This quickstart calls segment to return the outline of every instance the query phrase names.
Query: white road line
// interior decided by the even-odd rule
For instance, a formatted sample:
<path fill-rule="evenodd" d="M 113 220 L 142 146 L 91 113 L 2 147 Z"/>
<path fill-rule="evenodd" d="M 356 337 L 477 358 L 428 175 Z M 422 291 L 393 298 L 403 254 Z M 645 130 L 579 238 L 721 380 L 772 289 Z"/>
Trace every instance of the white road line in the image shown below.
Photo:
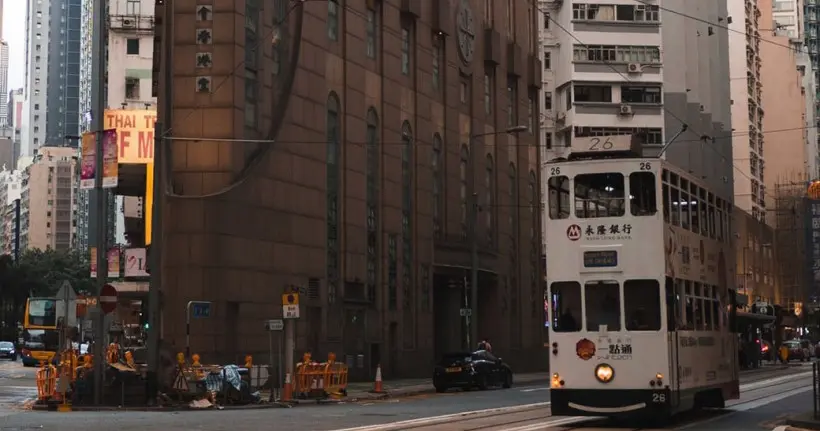
<path fill-rule="evenodd" d="M 536 409 L 551 406 L 550 402 L 530 404 L 478 410 L 424 418 L 401 421 L 387 424 L 381 424 L 342 429 L 336 431 L 380 431 L 401 430 L 407 427 L 415 426 L 415 427 L 445 423 L 449 421 L 463 419 L 473 416 L 488 414 L 506 414 Z"/>
<path fill-rule="evenodd" d="M 771 430 L 774 431 L 787 431 L 789 427 L 787 426 L 789 425 L 781 425 Z"/>
<path fill-rule="evenodd" d="M 408 420 L 390 423 L 341 429 L 337 431 L 383 431 L 402 430 L 408 427 L 418 427 L 439 424 L 468 418 L 472 416 L 496 414 L 507 414 L 537 409 L 550 406 L 551 402 L 537 403 L 487 409 Z M 810 386 L 789 391 L 747 403 L 740 403 L 727 408 L 728 410 L 743 411 L 751 409 L 775 402 L 793 395 L 811 390 Z M 746 391 L 769 386 L 780 383 L 800 379 L 813 373 L 809 371 L 776 378 L 763 380 L 741 385 L 739 390 Z M 512 428 L 506 431 L 535 431 L 547 426 L 565 425 L 601 418 L 591 417 L 567 417 L 534 425 L 528 425 L 517 428 Z M 548 390 L 550 388 L 528 388 L 520 391 Z"/>
<path fill-rule="evenodd" d="M 528 393 L 530 392 L 543 391 L 551 389 L 548 387 L 538 387 L 540 388 L 536 388 L 524 389 L 520 390 L 520 392 Z"/>

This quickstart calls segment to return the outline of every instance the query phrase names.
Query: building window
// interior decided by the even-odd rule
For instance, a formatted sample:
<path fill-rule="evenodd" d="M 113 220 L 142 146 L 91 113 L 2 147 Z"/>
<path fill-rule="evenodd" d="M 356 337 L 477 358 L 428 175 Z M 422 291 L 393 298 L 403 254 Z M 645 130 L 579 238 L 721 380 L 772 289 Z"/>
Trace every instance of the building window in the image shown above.
<path fill-rule="evenodd" d="M 641 4 L 635 5 L 625 4 L 621 5 L 589 4 L 574 4 L 572 19 L 582 21 L 608 21 L 631 22 L 659 22 L 660 14 L 659 6 L 655 5 L 647 5 Z M 774 3 L 776 9 L 778 1 Z"/>
<path fill-rule="evenodd" d="M 549 12 L 543 12 L 543 21 L 544 19 L 543 28 L 545 29 L 549 29 L 550 27 L 550 25 L 551 17 Z"/>
<path fill-rule="evenodd" d="M 519 204 L 518 193 L 517 173 L 514 163 L 510 163 L 508 175 L 509 175 L 509 195 L 510 199 L 509 212 L 509 220 L 510 234 L 514 241 L 514 243 L 518 236 L 517 227 L 517 208 Z"/>
<path fill-rule="evenodd" d="M 494 81 L 493 83 L 493 78 L 492 71 L 489 70 L 485 72 L 484 79 L 484 102 L 485 114 L 489 115 L 492 113 L 492 109 L 493 97 L 492 99 L 493 90 L 492 92 Z"/>
<path fill-rule="evenodd" d="M 614 45 L 579 45 L 574 45 L 573 60 L 577 62 L 598 62 L 605 63 L 609 62 L 626 63 L 655 64 L 661 64 L 660 48 L 657 46 L 636 46 Z"/>
<path fill-rule="evenodd" d="M 328 0 L 327 32 L 329 39 L 334 40 L 338 40 L 339 24 L 339 7 L 338 0 Z"/>
<path fill-rule="evenodd" d="M 367 10 L 366 35 L 366 53 L 369 58 L 376 58 L 377 25 L 377 13 L 375 9 L 369 8 Z"/>
<path fill-rule="evenodd" d="M 545 71 L 547 71 L 551 70 L 551 52 L 546 50 L 544 52 L 543 66 Z"/>
<path fill-rule="evenodd" d="M 469 78 L 461 74 L 459 85 L 459 99 L 461 104 L 467 104 L 469 99 Z"/>
<path fill-rule="evenodd" d="M 432 201 L 433 224 L 434 236 L 439 238 L 442 233 L 441 225 L 442 201 L 443 185 L 441 168 L 442 164 L 442 141 L 439 134 L 433 135 L 433 141 L 431 161 L 431 168 L 433 177 L 432 192 L 433 203 Z"/>
<path fill-rule="evenodd" d="M 402 226 L 402 265 L 403 315 L 407 318 L 412 317 L 414 292 L 413 261 L 413 203 L 412 199 L 413 187 L 413 136 L 410 124 L 406 120 L 402 125 Z"/>
<path fill-rule="evenodd" d="M 410 60 L 411 36 L 411 32 L 409 26 L 405 24 L 401 29 L 401 63 L 402 73 L 405 75 L 409 75 L 410 71 Z"/>
<path fill-rule="evenodd" d="M 528 99 L 528 118 L 527 125 L 530 133 L 534 133 L 538 129 L 537 108 L 536 104 L 538 103 L 537 98 L 537 92 L 531 90 Z M 538 141 L 535 139 L 534 143 L 537 147 Z"/>
<path fill-rule="evenodd" d="M 395 311 L 398 307 L 397 288 L 397 239 L 395 234 L 390 234 L 388 237 L 388 272 L 387 276 L 388 280 L 387 284 L 388 292 L 388 308 Z"/>
<path fill-rule="evenodd" d="M 536 185 L 537 183 L 535 172 L 531 170 L 529 174 L 529 182 L 528 186 L 529 198 L 530 222 L 531 220 L 530 237 L 535 243 L 537 240 L 537 235 L 540 229 L 540 224 L 537 215 L 537 209 L 539 205 L 538 200 L 539 198 Z"/>
<path fill-rule="evenodd" d="M 140 43 L 139 39 L 134 39 L 130 38 L 126 40 L 126 47 L 127 55 L 139 55 L 140 47 Z"/>
<path fill-rule="evenodd" d="M 486 158 L 485 175 L 485 190 L 484 209 L 486 225 L 487 243 L 492 244 L 493 242 L 493 224 L 494 202 L 494 171 L 493 173 L 494 165 L 492 156 L 488 154 Z"/>
<path fill-rule="evenodd" d="M 140 81 L 138 78 L 126 77 L 125 82 L 125 99 L 138 100 L 140 97 Z"/>
<path fill-rule="evenodd" d="M 466 239 L 468 232 L 468 226 L 467 224 L 468 218 L 468 165 L 470 156 L 468 147 L 464 144 L 461 150 L 459 170 L 460 182 L 460 193 L 461 225 L 462 237 Z"/>
<path fill-rule="evenodd" d="M 661 104 L 661 87 L 653 86 L 621 86 L 621 103 L 636 103 Z"/>
<path fill-rule="evenodd" d="M 245 127 L 255 128 L 257 125 L 257 107 L 258 87 L 257 72 L 246 68 L 245 83 Z"/>
<path fill-rule="evenodd" d="M 138 0 L 128 0 L 126 4 L 126 14 L 129 15 L 135 16 L 140 15 L 140 1 Z"/>
<path fill-rule="evenodd" d="M 444 44 L 444 40 L 439 34 L 433 34 L 433 47 L 432 70 L 432 85 L 434 90 L 439 91 L 441 87 L 441 67 L 443 56 Z"/>
<path fill-rule="evenodd" d="M 327 139 L 326 172 L 327 190 L 326 194 L 327 208 L 326 220 L 327 224 L 326 240 L 327 256 L 327 282 L 328 302 L 334 304 L 339 280 L 339 209 L 340 141 L 340 101 L 334 92 L 328 96 L 326 119 L 326 135 Z"/>
<path fill-rule="evenodd" d="M 367 235 L 366 239 L 367 249 L 367 264 L 366 283 L 368 300 L 375 303 L 379 257 L 377 252 L 378 236 L 378 206 L 379 196 L 378 192 L 379 162 L 380 153 L 378 143 L 378 119 L 375 109 L 371 108 L 367 114 L 366 149 L 366 187 Z"/>
<path fill-rule="evenodd" d="M 575 85 L 573 90 L 575 102 L 612 103 L 612 86 L 592 85 Z"/>
<path fill-rule="evenodd" d="M 553 101 L 552 92 L 548 91 L 544 91 L 544 110 L 548 111 L 552 109 L 552 105 Z"/>
<path fill-rule="evenodd" d="M 517 109 L 517 96 L 518 98 L 517 89 L 517 78 L 512 75 L 508 75 L 507 82 L 507 94 L 508 98 L 507 111 L 507 119 L 508 127 L 513 127 L 516 125 L 518 116 Z"/>
<path fill-rule="evenodd" d="M 507 0 L 506 12 L 507 24 L 507 35 L 509 40 L 514 42 L 515 38 L 515 17 L 514 0 Z"/>

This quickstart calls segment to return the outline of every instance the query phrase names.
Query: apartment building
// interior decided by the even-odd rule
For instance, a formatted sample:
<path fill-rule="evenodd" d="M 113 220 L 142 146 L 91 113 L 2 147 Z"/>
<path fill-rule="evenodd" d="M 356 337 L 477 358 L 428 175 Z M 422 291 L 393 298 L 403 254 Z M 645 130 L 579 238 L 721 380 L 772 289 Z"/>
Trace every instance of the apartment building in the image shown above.
<path fill-rule="evenodd" d="M 726 159 L 731 160 L 730 117 L 728 90 L 728 35 L 724 28 L 707 24 L 715 17 L 727 17 L 726 0 L 695 5 L 683 0 L 664 0 L 664 10 L 655 2 L 610 2 L 583 0 L 570 2 L 555 0 L 541 2 L 542 13 L 541 42 L 545 69 L 542 101 L 545 111 L 542 119 L 549 130 L 545 136 L 548 157 L 564 156 L 571 151 L 573 138 L 608 135 L 629 134 L 637 137 L 646 155 L 658 155 L 665 142 L 683 129 L 683 123 L 688 127 L 678 138 L 679 143 L 669 146 L 664 156 L 675 164 L 699 174 L 724 199 L 731 198 L 732 165 Z M 680 53 L 663 57 L 662 53 Z"/>
<path fill-rule="evenodd" d="M 28 0 L 26 11 L 25 57 L 26 65 L 25 70 L 23 119 L 22 126 L 22 138 L 21 155 L 30 155 L 46 142 L 46 106 L 47 98 L 49 47 L 50 28 L 49 23 L 50 1 Z"/>
<path fill-rule="evenodd" d="M 107 40 L 105 42 L 107 69 L 107 83 L 104 97 L 107 109 L 153 109 L 157 106 L 152 84 L 152 78 L 155 22 L 154 18 L 155 0 L 111 0 L 108 4 Z M 80 95 L 78 117 L 82 130 L 89 130 L 91 123 L 91 101 L 92 87 L 96 81 L 92 75 L 92 18 L 93 0 L 82 0 L 81 60 Z M 121 244 L 126 243 L 126 220 L 122 210 L 125 197 L 116 195 L 109 203 L 108 217 L 109 237 L 115 243 Z M 81 195 L 80 210 L 83 216 L 79 222 L 78 247 L 85 250 L 88 246 L 88 236 L 96 220 L 87 207 L 89 201 L 87 192 L 83 191 Z M 142 220 L 133 220 L 133 224 L 142 224 Z"/>
<path fill-rule="evenodd" d="M 0 173 L 0 253 L 14 255 L 18 251 L 20 227 L 17 222 L 20 214 L 21 206 L 20 198 L 22 189 L 21 178 L 21 172 L 16 170 L 2 170 Z"/>
<path fill-rule="evenodd" d="M 33 156 L 31 163 L 23 168 L 21 174 L 22 191 L 21 196 L 21 217 L 20 237 L 21 249 L 51 249 L 63 250 L 72 248 L 73 237 L 76 233 L 75 220 L 75 203 L 78 190 L 75 171 L 79 166 L 76 150 L 65 147 L 41 147 L 37 155 Z"/>

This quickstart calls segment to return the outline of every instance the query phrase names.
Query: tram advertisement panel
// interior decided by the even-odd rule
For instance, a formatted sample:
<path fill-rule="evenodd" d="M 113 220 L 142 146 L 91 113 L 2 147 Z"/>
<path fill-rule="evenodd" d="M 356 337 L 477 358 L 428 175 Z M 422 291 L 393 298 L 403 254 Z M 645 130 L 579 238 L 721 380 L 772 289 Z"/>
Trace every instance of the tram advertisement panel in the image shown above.
<path fill-rule="evenodd" d="M 727 264 L 726 245 L 714 240 L 702 236 L 682 228 L 666 224 L 664 237 L 665 251 L 666 275 L 670 277 L 696 281 L 712 285 L 727 287 Z"/>

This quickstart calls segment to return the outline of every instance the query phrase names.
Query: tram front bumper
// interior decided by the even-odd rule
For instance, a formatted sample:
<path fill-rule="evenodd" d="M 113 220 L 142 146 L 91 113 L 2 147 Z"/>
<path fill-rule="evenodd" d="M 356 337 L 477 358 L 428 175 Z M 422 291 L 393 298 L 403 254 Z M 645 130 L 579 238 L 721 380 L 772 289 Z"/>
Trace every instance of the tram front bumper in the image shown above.
<path fill-rule="evenodd" d="M 554 389 L 550 390 L 551 409 L 553 415 L 568 416 L 591 416 L 624 417 L 665 414 L 670 411 L 671 399 L 671 393 L 669 389 L 662 388 L 658 389 Z"/>

